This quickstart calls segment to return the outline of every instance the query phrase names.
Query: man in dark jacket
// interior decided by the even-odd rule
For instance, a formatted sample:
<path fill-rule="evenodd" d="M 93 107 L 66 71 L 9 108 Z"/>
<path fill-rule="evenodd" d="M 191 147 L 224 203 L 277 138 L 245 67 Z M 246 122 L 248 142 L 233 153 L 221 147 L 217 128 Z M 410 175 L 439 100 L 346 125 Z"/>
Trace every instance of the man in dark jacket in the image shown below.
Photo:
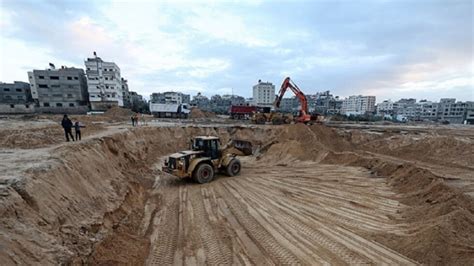
<path fill-rule="evenodd" d="M 64 115 L 63 119 L 61 124 L 64 129 L 66 138 L 66 141 L 69 141 L 69 135 L 72 139 L 73 142 L 74 140 L 74 138 L 72 134 L 72 130 L 73 124 L 71 120 L 69 119 L 67 115 Z"/>

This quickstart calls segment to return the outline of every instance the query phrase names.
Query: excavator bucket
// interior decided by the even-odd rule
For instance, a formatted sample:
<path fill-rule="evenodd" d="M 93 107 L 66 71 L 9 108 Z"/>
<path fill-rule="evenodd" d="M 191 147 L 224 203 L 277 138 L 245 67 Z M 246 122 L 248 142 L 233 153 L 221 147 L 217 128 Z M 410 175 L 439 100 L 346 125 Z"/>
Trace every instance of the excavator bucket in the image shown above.
<path fill-rule="evenodd" d="M 253 153 L 253 147 L 251 142 L 249 141 L 241 140 L 237 139 L 233 139 L 232 141 L 233 147 L 237 149 L 243 153 L 245 155 L 252 155 Z"/>

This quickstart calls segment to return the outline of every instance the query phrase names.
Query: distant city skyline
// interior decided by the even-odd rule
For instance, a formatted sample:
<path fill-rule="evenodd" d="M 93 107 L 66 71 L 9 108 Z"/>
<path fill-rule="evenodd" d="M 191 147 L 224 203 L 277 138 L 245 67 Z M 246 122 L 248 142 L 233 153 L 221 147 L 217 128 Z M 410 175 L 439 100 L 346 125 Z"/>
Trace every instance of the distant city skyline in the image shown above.
<path fill-rule="evenodd" d="M 49 62 L 84 69 L 84 60 L 95 52 L 105 60 L 115 62 L 129 81 L 129 88 L 148 98 L 151 93 L 172 90 L 195 95 L 199 92 L 207 96 L 233 93 L 247 98 L 252 96 L 252 88 L 259 80 L 272 82 L 278 89 L 283 79 L 289 75 L 307 95 L 327 90 L 343 98 L 352 95 L 375 95 L 378 103 L 388 99 L 412 98 L 437 101 L 441 98 L 455 98 L 461 101 L 474 100 L 473 25 L 473 1 L 354 1 L 327 2 L 323 1 L 181 1 L 156 3 L 149 1 L 118 2 L 114 1 L 22 1 L 5 0 L 0 3 L 0 82 L 28 81 L 27 71 L 47 68 Z"/>

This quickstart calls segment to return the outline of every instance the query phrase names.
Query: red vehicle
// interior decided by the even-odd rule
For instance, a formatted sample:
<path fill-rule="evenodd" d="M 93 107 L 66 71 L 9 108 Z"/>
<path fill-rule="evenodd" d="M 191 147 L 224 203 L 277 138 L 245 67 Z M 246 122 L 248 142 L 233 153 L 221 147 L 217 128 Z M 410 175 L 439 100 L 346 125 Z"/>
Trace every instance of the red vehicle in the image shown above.
<path fill-rule="evenodd" d="M 253 113 L 257 111 L 257 107 L 256 106 L 238 105 L 232 105 L 230 108 L 230 117 L 233 119 L 249 119 L 252 115 Z"/>

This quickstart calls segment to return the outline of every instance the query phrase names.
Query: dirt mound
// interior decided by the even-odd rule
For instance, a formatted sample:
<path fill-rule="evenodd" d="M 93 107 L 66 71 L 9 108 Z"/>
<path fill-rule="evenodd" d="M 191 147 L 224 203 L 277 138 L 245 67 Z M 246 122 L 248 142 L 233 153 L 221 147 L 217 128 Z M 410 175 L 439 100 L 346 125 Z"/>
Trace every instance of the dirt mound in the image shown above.
<path fill-rule="evenodd" d="M 195 119 L 198 118 L 215 118 L 216 116 L 216 114 L 212 112 L 204 111 L 198 108 L 192 108 L 190 113 L 189 118 Z"/>
<path fill-rule="evenodd" d="M 24 149 L 30 149 L 46 147 L 52 145 L 61 143 L 65 141 L 64 131 L 59 122 L 53 123 L 47 126 L 39 126 L 24 128 L 0 130 L 0 148 L 4 148 L 13 149 L 17 148 Z M 85 127 L 81 129 L 82 134 L 82 138 L 89 136 L 105 129 L 103 125 L 91 122 L 86 122 L 80 117 L 71 117 L 72 121 L 74 122 L 78 120 Z M 74 136 L 74 128 L 72 132 Z"/>
<path fill-rule="evenodd" d="M 131 118 L 129 117 L 133 115 L 136 113 L 128 109 L 114 106 L 106 111 L 104 114 L 106 116 L 112 118 Z"/>

